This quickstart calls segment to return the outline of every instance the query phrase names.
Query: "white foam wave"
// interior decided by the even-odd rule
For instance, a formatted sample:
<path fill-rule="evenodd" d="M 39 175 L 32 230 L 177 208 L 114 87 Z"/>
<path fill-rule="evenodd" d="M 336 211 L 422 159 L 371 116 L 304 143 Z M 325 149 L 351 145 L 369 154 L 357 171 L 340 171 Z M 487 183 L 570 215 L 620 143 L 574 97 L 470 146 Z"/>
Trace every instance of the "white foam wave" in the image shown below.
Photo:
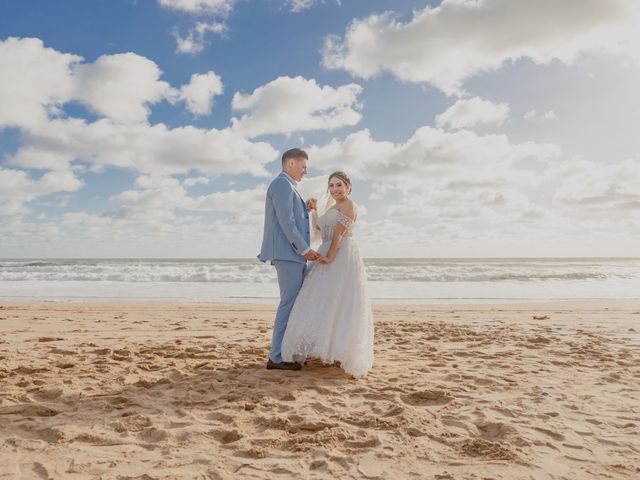
<path fill-rule="evenodd" d="M 564 260 L 531 259 L 505 260 L 480 259 L 476 260 L 371 259 L 366 261 L 369 282 L 407 282 L 430 283 L 481 282 L 501 283 L 510 282 L 526 283 L 587 281 L 604 282 L 611 280 L 640 280 L 640 259 Z M 95 282 L 103 281 L 137 283 L 161 282 L 174 283 L 275 283 L 277 279 L 273 268 L 256 260 L 95 260 L 5 260 L 0 262 L 0 281 Z"/>

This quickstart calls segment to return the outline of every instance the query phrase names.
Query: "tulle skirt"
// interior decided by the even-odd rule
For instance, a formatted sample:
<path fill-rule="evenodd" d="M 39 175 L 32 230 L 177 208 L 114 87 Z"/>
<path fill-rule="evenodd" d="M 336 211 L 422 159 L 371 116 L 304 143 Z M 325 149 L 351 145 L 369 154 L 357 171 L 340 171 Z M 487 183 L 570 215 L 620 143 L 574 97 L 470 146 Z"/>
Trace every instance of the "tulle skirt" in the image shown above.
<path fill-rule="evenodd" d="M 335 258 L 328 266 L 313 262 L 307 270 L 303 284 L 291 312 L 282 344 L 282 353 L 284 361 L 303 361 L 309 357 L 318 358 L 325 363 L 339 361 L 342 368 L 355 377 L 363 376 L 371 369 L 373 362 L 373 344 L 374 330 L 372 310 L 366 287 L 366 275 L 365 268 L 356 244 L 351 237 L 343 237 Z M 321 255 L 325 255 L 330 247 L 330 242 L 325 242 L 317 249 Z"/>

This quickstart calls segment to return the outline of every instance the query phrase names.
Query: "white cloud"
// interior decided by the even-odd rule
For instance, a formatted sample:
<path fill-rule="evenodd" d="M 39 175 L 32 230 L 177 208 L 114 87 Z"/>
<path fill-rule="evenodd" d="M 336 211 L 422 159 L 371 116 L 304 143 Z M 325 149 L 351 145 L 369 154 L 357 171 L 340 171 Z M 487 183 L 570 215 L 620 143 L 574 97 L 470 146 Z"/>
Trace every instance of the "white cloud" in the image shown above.
<path fill-rule="evenodd" d="M 311 8 L 317 0 L 286 0 L 287 5 L 292 12 L 300 12 Z"/>
<path fill-rule="evenodd" d="M 176 178 L 162 176 L 142 176 L 137 178 L 136 185 L 139 189 L 125 191 L 108 199 L 118 209 L 113 212 L 108 212 L 107 216 L 119 219 L 123 219 L 145 223 L 159 223 L 176 218 L 174 210 L 181 208 L 186 199 L 186 191 Z"/>
<path fill-rule="evenodd" d="M 0 70 L 0 126 L 11 126 L 28 128 L 44 124 L 52 117 L 61 117 L 60 108 L 72 101 L 80 102 L 99 115 L 110 119 L 115 123 L 129 124 L 146 122 L 152 105 L 164 100 L 172 101 L 183 100 L 190 111 L 197 115 L 210 114 L 214 96 L 223 92 L 222 80 L 213 72 L 192 75 L 190 83 L 178 90 L 160 79 L 162 72 L 153 61 L 134 53 L 127 53 L 101 56 L 94 63 L 82 63 L 82 57 L 58 52 L 44 46 L 41 40 L 10 38 L 0 43 L 0 64 L 12 66 Z"/>
<path fill-rule="evenodd" d="M 558 187 L 555 196 L 555 204 L 563 208 L 567 208 L 575 212 L 580 211 L 590 216 L 598 214 L 609 216 L 616 214 L 622 216 L 627 216 L 634 213 L 640 216 L 640 162 L 636 160 L 631 160 L 610 164 L 581 160 L 575 160 L 566 164 L 555 166 L 549 175 L 562 181 Z"/>
<path fill-rule="evenodd" d="M 160 5 L 167 8 L 196 15 L 225 15 L 231 12 L 236 0 L 158 0 Z"/>
<path fill-rule="evenodd" d="M 205 74 L 194 74 L 191 76 L 190 83 L 181 87 L 179 95 L 180 99 L 185 101 L 189 110 L 194 114 L 199 116 L 210 114 L 213 106 L 214 96 L 219 95 L 223 93 L 223 85 L 220 77 L 210 70 Z"/>
<path fill-rule="evenodd" d="M 61 53 L 50 48 L 45 48 L 41 40 L 36 38 L 27 38 L 23 39 L 11 37 L 0 42 L 0 65 L 4 66 L 0 71 L 0 126 L 18 126 L 38 124 L 46 121 L 50 110 L 62 105 L 72 98 L 75 87 L 72 75 L 72 67 L 83 59 L 79 56 Z"/>
<path fill-rule="evenodd" d="M 183 208 L 188 210 L 197 211 L 212 211 L 234 213 L 262 214 L 264 210 L 265 197 L 267 189 L 267 185 L 260 185 L 246 190 L 232 190 L 221 192 L 217 192 L 192 198 Z"/>
<path fill-rule="evenodd" d="M 21 148 L 13 155 L 6 156 L 6 164 L 18 166 L 25 168 L 46 170 L 59 171 L 68 171 L 70 168 L 70 163 L 74 157 L 67 152 L 61 152 L 45 148 L 40 148 L 30 145 L 28 145 Z"/>
<path fill-rule="evenodd" d="M 400 201 L 388 205 L 385 209 L 385 216 L 398 220 L 409 217 L 414 218 L 427 218 L 432 221 L 452 222 L 458 224 L 472 225 L 479 230 L 486 230 L 487 226 L 505 226 L 522 221 L 529 221 L 530 213 L 535 212 L 543 217 L 545 210 L 531 202 L 526 194 L 519 192 L 520 184 L 508 175 L 497 174 L 495 179 L 485 185 L 480 183 L 463 188 L 451 188 L 449 180 L 429 182 L 428 185 L 407 190 Z"/>
<path fill-rule="evenodd" d="M 198 217 L 175 216 L 162 219 L 146 217 L 140 212 L 140 217 L 130 216 L 134 212 L 126 211 L 105 215 L 97 215 L 81 211 L 67 213 L 54 220 L 33 223 L 18 217 L 8 217 L 7 222 L 0 222 L 0 243 L 6 253 L 16 257 L 25 256 L 25 252 L 33 252 L 30 256 L 47 257 L 76 257 L 79 250 L 89 257 L 113 257 L 115 251 L 123 257 L 167 257 L 167 252 L 176 257 L 213 257 L 220 258 L 238 256 L 238 251 L 247 256 L 256 254 L 259 247 L 256 243 L 262 232 L 262 215 L 244 214 L 227 215 L 218 220 L 206 221 Z M 30 250 L 23 249 L 26 244 Z"/>
<path fill-rule="evenodd" d="M 477 235 L 499 239 L 512 238 L 528 238 L 548 235 L 549 241 L 564 241 L 584 235 L 586 230 L 593 239 L 611 235 L 610 229 L 614 228 L 623 236 L 637 229 L 637 220 L 640 216 L 640 171 L 637 160 L 629 160 L 612 164 L 579 160 L 567 162 L 554 158 L 544 172 L 528 173 L 496 164 L 479 179 L 476 173 L 470 175 L 462 170 L 453 170 L 445 177 L 428 177 L 421 183 L 404 182 L 397 184 L 402 198 L 385 205 L 385 217 L 418 226 L 427 220 L 428 225 L 448 225 L 471 238 Z M 442 238 L 446 230 L 439 232 L 439 228 L 432 233 Z"/>
<path fill-rule="evenodd" d="M 71 159 L 78 160 L 95 168 L 116 167 L 131 169 L 142 173 L 166 175 L 173 174 L 188 174 L 193 170 L 209 175 L 247 173 L 259 176 L 268 176 L 263 165 L 276 159 L 278 154 L 270 144 L 262 142 L 253 143 L 229 128 L 221 130 L 213 129 L 209 130 L 188 126 L 171 129 L 163 124 L 148 125 L 144 124 L 122 125 L 104 119 L 91 123 L 78 119 L 52 120 L 47 124 L 29 129 L 23 133 L 25 145 L 32 157 L 41 155 L 49 161 L 49 168 L 55 168 L 53 163 L 56 159 L 64 165 Z M 12 165 L 25 167 L 33 162 L 21 149 L 8 160 Z"/>
<path fill-rule="evenodd" d="M 0 43 L 0 61 L 9 63 L 13 68 L 0 71 L 0 100 L 4 103 L 0 113 L 0 129 L 11 125 L 20 129 L 20 146 L 14 154 L 5 154 L 4 163 L 15 168 L 1 168 L 0 212 L 4 214 L 20 214 L 28 212 L 27 204 L 40 197 L 59 192 L 74 192 L 82 186 L 82 181 L 76 177 L 88 169 L 97 172 L 107 167 L 119 167 L 150 175 L 192 174 L 198 172 L 207 175 L 250 173 L 259 176 L 269 176 L 263 165 L 279 157 L 277 153 L 269 143 L 251 141 L 232 129 L 204 129 L 188 126 L 170 129 L 164 124 L 148 125 L 149 105 L 165 98 L 171 101 L 183 100 L 192 112 L 200 114 L 210 113 L 214 96 L 222 91 L 221 79 L 212 72 L 192 76 L 190 83 L 177 90 L 159 79 L 161 72 L 154 62 L 132 53 L 99 57 L 94 63 L 81 64 L 81 57 L 63 54 L 47 48 L 37 39 L 9 39 Z M 105 117 L 93 122 L 77 118 L 57 118 L 51 114 L 70 101 L 79 101 Z M 45 170 L 43 174 L 33 178 L 25 171 L 17 168 Z"/>
<path fill-rule="evenodd" d="M 533 169 L 534 162 L 546 165 L 557 160 L 561 153 L 559 146 L 532 142 L 512 143 L 506 135 L 480 135 L 469 130 L 447 131 L 426 126 L 420 128 L 404 142 L 396 143 L 373 140 L 367 129 L 347 136 L 343 141 L 335 140 L 321 147 L 313 146 L 308 150 L 314 167 L 325 170 L 340 169 L 347 171 L 353 180 L 355 192 L 360 182 L 374 181 L 371 200 L 394 199 L 384 207 L 385 217 L 405 221 L 412 225 L 420 225 L 427 219 L 430 225 L 440 223 L 469 227 L 476 232 L 508 227 L 512 224 L 527 223 L 547 216 L 548 209 L 530 200 L 531 194 L 545 188 L 546 177 Z M 438 236 L 445 239 L 448 230 L 441 230 Z"/>
<path fill-rule="evenodd" d="M 220 34 L 224 34 L 227 30 L 226 24 L 221 22 L 198 22 L 194 27 L 190 28 L 188 34 L 184 37 L 176 30 L 174 30 L 173 34 L 176 41 L 176 52 L 180 54 L 187 54 L 194 55 L 199 53 L 206 47 L 206 34 L 209 32 Z"/>
<path fill-rule="evenodd" d="M 381 182 L 371 182 L 371 189 L 372 191 L 369 196 L 369 200 L 380 200 L 384 199 L 388 192 L 395 190 L 395 185 L 393 185 Z"/>
<path fill-rule="evenodd" d="M 67 212 L 62 217 L 61 225 L 65 234 L 73 233 L 85 238 L 98 239 L 111 239 L 118 230 L 113 228 L 117 221 L 107 216 L 99 216 L 84 212 Z M 68 235 L 71 237 L 74 235 Z"/>
<path fill-rule="evenodd" d="M 480 135 L 468 130 L 450 132 L 425 126 L 418 129 L 406 142 L 396 144 L 391 142 L 374 140 L 367 129 L 349 135 L 342 141 L 335 139 L 322 147 L 312 146 L 309 150 L 309 154 L 316 168 L 333 169 L 344 169 L 353 176 L 381 182 L 413 182 L 422 183 L 434 178 L 449 178 L 455 171 L 464 175 L 484 178 L 486 173 L 508 168 L 519 162 L 527 162 L 533 160 L 544 161 L 560 156 L 560 147 L 550 144 L 540 144 L 529 142 L 514 144 L 504 135 Z"/>
<path fill-rule="evenodd" d="M 468 99 L 460 99 L 453 105 L 444 112 L 436 116 L 435 120 L 438 127 L 449 127 L 455 129 L 467 128 L 482 124 L 493 124 L 502 125 L 509 115 L 509 106 L 505 103 L 496 103 L 476 97 Z"/>
<path fill-rule="evenodd" d="M 139 176 L 135 184 L 136 189 L 125 191 L 108 199 L 117 209 L 108 216 L 150 224 L 179 219 L 175 211 L 205 212 L 209 213 L 214 212 L 254 215 L 262 214 L 264 207 L 264 200 L 266 192 L 266 185 L 259 185 L 253 188 L 242 190 L 232 190 L 208 194 L 195 197 L 189 196 L 180 181 L 172 177 L 160 176 Z"/>
<path fill-rule="evenodd" d="M 186 36 L 182 36 L 176 28 L 172 33 L 176 41 L 176 53 L 183 54 L 195 55 L 201 52 L 206 46 L 206 34 L 210 32 L 218 34 L 223 34 L 227 31 L 226 18 L 231 12 L 236 2 L 235 0 L 158 0 L 159 4 L 166 8 L 186 13 L 195 17 L 206 18 L 206 21 L 199 21 L 193 26 L 189 30 Z M 223 19 L 214 21 L 213 22 L 212 18 Z"/>
<path fill-rule="evenodd" d="M 182 184 L 188 187 L 194 186 L 197 185 L 204 185 L 209 184 L 209 179 L 206 177 L 191 177 L 184 180 L 183 180 Z"/>
<path fill-rule="evenodd" d="M 8 169 L 0 168 L 0 214 L 7 215 L 11 215 L 27 213 L 29 209 L 24 205 L 39 197 L 58 192 L 70 192 L 78 190 L 84 183 L 75 177 L 70 171 L 53 171 L 46 173 L 37 179 L 30 178 L 26 172 L 22 170 Z"/>
<path fill-rule="evenodd" d="M 75 71 L 76 91 L 74 97 L 100 114 L 112 119 L 115 123 L 133 123 L 146 121 L 150 112 L 149 105 L 169 97 L 174 93 L 169 83 L 158 80 L 162 72 L 154 62 L 142 56 L 132 53 L 121 54 L 100 56 L 93 64 L 76 65 Z"/>
<path fill-rule="evenodd" d="M 557 116 L 553 110 L 550 110 L 542 114 L 538 114 L 538 112 L 534 109 L 525 113 L 523 117 L 524 119 L 547 120 L 557 120 Z"/>
<path fill-rule="evenodd" d="M 280 77 L 256 89 L 250 94 L 236 93 L 233 98 L 232 106 L 235 111 L 248 112 L 240 118 L 232 118 L 233 128 L 251 137 L 265 134 L 288 133 L 311 130 L 329 130 L 357 124 L 360 120 L 358 97 L 362 90 L 359 85 L 349 84 L 334 88 L 330 86 L 319 86 L 314 79 L 308 80 L 299 76 L 294 78 L 288 77 Z"/>
<path fill-rule="evenodd" d="M 196 23 L 194 27 L 189 28 L 188 32 L 184 37 L 176 28 L 172 33 L 176 41 L 176 53 L 181 54 L 196 55 L 202 52 L 206 46 L 206 34 L 210 32 L 223 35 L 228 29 L 226 21 L 236 3 L 236 0 L 158 0 L 159 4 L 164 7 L 189 14 L 197 18 L 208 19 Z M 315 4 L 319 3 L 318 0 L 284 0 L 284 5 L 292 12 L 297 13 L 309 9 Z M 212 22 L 212 18 L 219 19 Z M 341 0 L 337 0 L 338 6 Z"/>
<path fill-rule="evenodd" d="M 479 73 L 497 70 L 506 62 L 526 58 L 538 63 L 547 64 L 556 59 L 570 65 L 579 54 L 606 51 L 623 52 L 637 58 L 640 47 L 639 33 L 637 26 L 640 21 L 640 5 L 634 0 L 613 0 L 605 2 L 598 0 L 542 0 L 535 2 L 527 0 L 443 0 L 439 6 L 416 10 L 411 20 L 404 23 L 392 12 L 371 15 L 365 19 L 352 21 L 343 38 L 332 36 L 326 37 L 322 63 L 328 68 L 343 69 L 362 78 L 370 78 L 385 70 L 391 72 L 400 79 L 406 81 L 432 84 L 449 94 L 461 94 L 464 80 Z"/>

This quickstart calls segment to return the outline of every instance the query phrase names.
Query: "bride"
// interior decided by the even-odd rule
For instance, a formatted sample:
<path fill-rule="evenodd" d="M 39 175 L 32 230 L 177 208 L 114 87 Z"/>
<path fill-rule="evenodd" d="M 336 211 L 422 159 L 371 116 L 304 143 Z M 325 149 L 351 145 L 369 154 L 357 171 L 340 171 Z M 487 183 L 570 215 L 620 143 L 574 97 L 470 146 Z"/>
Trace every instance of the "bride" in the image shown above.
<path fill-rule="evenodd" d="M 361 377 L 369 371 L 373 363 L 373 336 L 374 332 L 372 311 L 366 288 L 366 278 L 365 269 L 356 244 L 353 239 L 353 228 L 357 218 L 357 206 L 349 197 L 352 187 L 351 181 L 345 173 L 339 171 L 331 174 L 328 181 L 329 199 L 324 214 L 318 217 L 315 199 L 307 201 L 308 208 L 312 213 L 313 233 L 321 235 L 322 243 L 317 250 L 321 257 L 308 268 L 303 284 L 290 314 L 282 345 L 282 355 L 285 362 L 296 361 L 302 364 L 307 357 L 316 357 L 327 363 L 338 361 L 343 369 L 355 377 Z"/>

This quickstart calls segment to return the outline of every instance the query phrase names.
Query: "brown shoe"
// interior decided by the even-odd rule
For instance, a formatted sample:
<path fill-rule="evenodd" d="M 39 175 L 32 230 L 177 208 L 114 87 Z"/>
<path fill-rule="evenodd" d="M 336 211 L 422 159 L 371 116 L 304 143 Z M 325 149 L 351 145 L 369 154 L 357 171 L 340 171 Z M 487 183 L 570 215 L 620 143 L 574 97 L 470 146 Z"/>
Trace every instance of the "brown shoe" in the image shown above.
<path fill-rule="evenodd" d="M 302 366 L 298 363 L 294 362 L 281 362 L 277 363 L 269 359 L 266 365 L 266 369 L 289 370 L 300 370 Z"/>

